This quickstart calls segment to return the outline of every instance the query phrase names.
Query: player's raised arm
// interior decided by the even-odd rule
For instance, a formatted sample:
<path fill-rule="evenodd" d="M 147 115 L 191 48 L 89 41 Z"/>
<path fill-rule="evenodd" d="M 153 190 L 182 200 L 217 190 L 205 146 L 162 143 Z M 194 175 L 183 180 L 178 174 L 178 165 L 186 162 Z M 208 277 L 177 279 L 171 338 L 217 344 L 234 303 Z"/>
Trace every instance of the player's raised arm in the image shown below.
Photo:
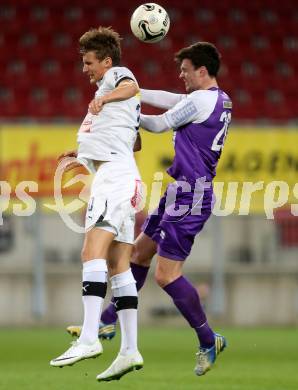
<path fill-rule="evenodd" d="M 167 131 L 171 129 L 167 122 L 164 114 L 160 115 L 147 115 L 141 114 L 140 117 L 140 125 L 144 130 L 155 133 L 162 133 Z"/>
<path fill-rule="evenodd" d="M 115 89 L 102 97 L 104 104 L 111 102 L 120 101 L 128 99 L 134 96 L 139 92 L 139 88 L 136 82 L 133 80 L 125 78 L 123 81 L 121 81 Z"/>
<path fill-rule="evenodd" d="M 160 90 L 156 90 L 140 89 L 141 95 L 141 102 L 144 103 L 151 105 L 151 106 L 163 109 L 169 109 L 173 107 L 179 102 L 187 97 L 187 95 L 185 94 L 177 94 L 165 91 Z"/>
<path fill-rule="evenodd" d="M 146 130 L 150 132 L 158 133 L 162 133 L 171 129 L 172 128 L 177 128 L 185 124 L 189 123 L 198 117 L 199 111 L 191 98 L 187 98 L 182 100 L 176 104 L 173 108 L 160 115 L 145 115 L 141 114 L 140 121 L 140 125 Z"/>
<path fill-rule="evenodd" d="M 89 107 L 89 111 L 95 115 L 99 113 L 102 109 L 103 105 L 111 102 L 122 101 L 131 98 L 136 95 L 139 91 L 139 87 L 135 81 L 127 78 L 125 78 L 119 82 L 118 86 L 112 91 L 102 96 L 97 97 L 90 102 Z"/>

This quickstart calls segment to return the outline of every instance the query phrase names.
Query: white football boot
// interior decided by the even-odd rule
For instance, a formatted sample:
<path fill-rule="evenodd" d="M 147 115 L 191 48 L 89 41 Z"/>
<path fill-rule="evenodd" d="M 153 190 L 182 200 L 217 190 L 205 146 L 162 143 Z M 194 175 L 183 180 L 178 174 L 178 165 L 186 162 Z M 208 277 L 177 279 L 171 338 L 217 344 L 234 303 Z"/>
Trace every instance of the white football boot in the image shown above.
<path fill-rule="evenodd" d="M 109 368 L 102 373 L 95 378 L 99 381 L 107 381 L 118 380 L 124 375 L 132 371 L 141 369 L 143 366 L 143 359 L 140 353 L 138 351 L 134 353 L 126 356 L 119 353 L 117 357 L 113 362 Z"/>
<path fill-rule="evenodd" d="M 102 345 L 98 339 L 92 344 L 85 344 L 81 343 L 77 340 L 71 343 L 72 345 L 68 350 L 61 355 L 54 359 L 50 361 L 50 366 L 61 367 L 69 365 L 72 365 L 78 361 L 90 358 L 94 358 L 102 354 L 103 350 Z"/>

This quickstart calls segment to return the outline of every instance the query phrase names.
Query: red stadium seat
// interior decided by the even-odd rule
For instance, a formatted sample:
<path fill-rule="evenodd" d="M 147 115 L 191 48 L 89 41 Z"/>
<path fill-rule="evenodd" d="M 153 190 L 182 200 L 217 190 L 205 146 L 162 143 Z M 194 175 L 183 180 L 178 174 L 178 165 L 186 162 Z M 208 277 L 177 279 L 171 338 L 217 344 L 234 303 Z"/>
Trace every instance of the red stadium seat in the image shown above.
<path fill-rule="evenodd" d="M 182 47 L 200 40 L 213 41 L 218 47 L 222 55 L 224 65 L 219 78 L 222 87 L 231 93 L 234 103 L 234 117 L 241 119 L 271 118 L 277 121 L 291 120 L 296 117 L 298 95 L 294 73 L 298 66 L 298 25 L 294 10 L 298 7 L 295 0 L 286 0 L 279 2 L 272 0 L 265 0 L 260 8 L 260 0 L 252 0 L 243 4 L 237 0 L 229 0 L 211 3 L 207 0 L 201 0 L 199 4 L 194 0 L 183 2 L 176 0 L 164 0 L 163 4 L 170 13 L 172 25 L 168 36 L 160 44 L 146 45 L 137 40 L 130 31 L 128 20 L 136 5 L 135 0 L 119 1 L 112 3 L 108 0 L 86 0 L 82 3 L 78 0 L 54 0 L 50 2 L 43 0 L 11 0 L 0 6 L 0 21 L 1 25 L 0 44 L 1 52 L 7 57 L 14 56 L 15 68 L 1 60 L 0 66 L 2 86 L 14 92 L 19 88 L 26 92 L 20 99 L 28 99 L 28 104 L 24 101 L 19 106 L 14 97 L 3 102 L 1 117 L 23 117 L 26 113 L 22 107 L 27 107 L 27 115 L 39 118 L 47 118 L 64 116 L 78 118 L 85 109 L 88 91 L 94 92 L 82 72 L 79 55 L 77 50 L 78 40 L 82 33 L 90 28 L 100 25 L 111 25 L 123 35 L 123 63 L 130 67 L 137 77 L 142 87 L 184 91 L 184 85 L 178 78 L 179 71 L 175 66 L 173 59 L 174 53 Z M 83 95 L 73 109 L 64 97 L 64 91 L 71 85 L 81 90 Z M 32 89 L 39 87 L 49 91 L 43 107 L 38 107 L 28 95 Z M 278 104 L 266 100 L 266 91 L 271 88 L 283 94 L 283 101 Z M 245 101 L 245 93 L 240 91 L 245 91 L 250 98 Z M 60 64 L 55 68 L 54 63 Z M 23 62 L 25 67 L 19 66 Z"/>

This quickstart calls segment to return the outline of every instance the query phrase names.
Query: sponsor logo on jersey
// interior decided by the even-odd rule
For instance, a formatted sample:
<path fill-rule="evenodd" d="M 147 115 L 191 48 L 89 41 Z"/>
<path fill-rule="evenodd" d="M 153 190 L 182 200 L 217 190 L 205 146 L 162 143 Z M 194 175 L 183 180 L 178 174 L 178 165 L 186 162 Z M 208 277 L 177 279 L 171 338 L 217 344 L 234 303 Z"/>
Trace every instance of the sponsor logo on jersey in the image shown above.
<path fill-rule="evenodd" d="M 223 101 L 223 108 L 228 109 L 232 109 L 232 102 L 230 101 Z"/>
<path fill-rule="evenodd" d="M 190 118 L 196 113 L 197 113 L 197 109 L 195 105 L 192 101 L 189 101 L 181 108 L 170 114 L 173 122 L 174 124 L 177 123 L 188 120 Z"/>

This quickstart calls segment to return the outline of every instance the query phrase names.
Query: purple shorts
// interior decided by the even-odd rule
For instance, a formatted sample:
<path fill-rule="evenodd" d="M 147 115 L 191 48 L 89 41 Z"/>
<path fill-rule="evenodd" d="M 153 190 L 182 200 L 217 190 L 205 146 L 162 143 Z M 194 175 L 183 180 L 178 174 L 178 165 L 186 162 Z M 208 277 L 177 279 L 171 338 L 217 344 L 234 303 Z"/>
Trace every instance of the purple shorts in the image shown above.
<path fill-rule="evenodd" d="M 157 252 L 160 256 L 175 260 L 184 261 L 190 253 L 195 237 L 201 230 L 211 214 L 213 202 L 213 190 L 205 191 L 203 195 L 197 195 L 192 192 L 181 192 L 174 182 L 168 186 L 164 195 L 160 200 L 158 208 L 150 215 L 146 219 L 142 227 L 142 231 L 154 241 L 158 244 Z M 171 197 L 171 193 L 175 194 Z"/>

